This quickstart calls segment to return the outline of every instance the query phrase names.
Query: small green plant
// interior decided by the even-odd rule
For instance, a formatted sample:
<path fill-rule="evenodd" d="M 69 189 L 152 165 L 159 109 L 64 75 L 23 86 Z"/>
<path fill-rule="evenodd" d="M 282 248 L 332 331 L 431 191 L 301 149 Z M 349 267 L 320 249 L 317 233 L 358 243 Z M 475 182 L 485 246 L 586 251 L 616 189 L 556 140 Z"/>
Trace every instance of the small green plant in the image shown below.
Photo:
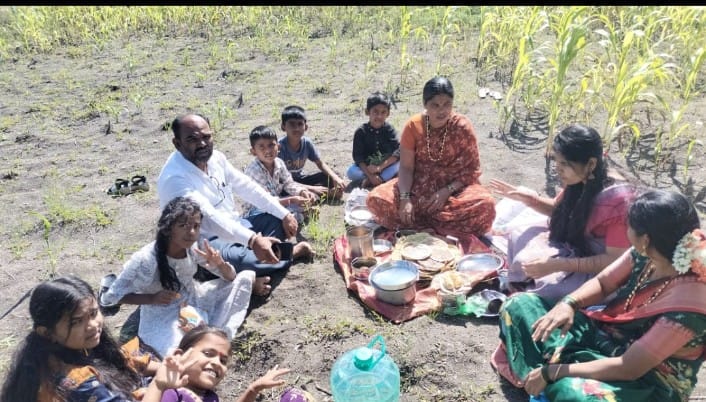
<path fill-rule="evenodd" d="M 231 342 L 232 350 L 231 355 L 241 362 L 245 362 L 252 358 L 252 354 L 256 347 L 262 342 L 264 338 L 262 334 L 256 331 L 250 330 L 237 337 Z"/>
<path fill-rule="evenodd" d="M 317 255 L 325 255 L 332 249 L 334 240 L 339 234 L 344 232 L 341 216 L 337 210 L 336 214 L 339 217 L 334 217 L 329 220 L 323 221 L 318 213 L 315 213 L 310 216 L 307 224 L 302 230 L 302 234 L 311 241 L 313 248 Z M 325 205 L 321 205 L 320 207 L 325 207 Z"/>
<path fill-rule="evenodd" d="M 48 258 L 49 266 L 49 279 L 53 279 L 56 273 L 57 259 L 57 251 L 54 246 L 50 241 L 50 236 L 52 228 L 52 224 L 48 218 L 42 214 L 38 212 L 31 211 L 29 214 L 38 218 L 39 218 L 43 228 L 43 232 L 42 236 L 45 244 L 45 250 Z"/>
<path fill-rule="evenodd" d="M 309 342 L 316 343 L 324 341 L 335 341 L 347 338 L 357 333 L 368 335 L 372 335 L 375 331 L 371 328 L 363 324 L 355 323 L 345 317 L 332 322 L 330 317 L 324 314 L 319 316 L 314 317 L 306 316 L 302 320 L 308 331 Z"/>

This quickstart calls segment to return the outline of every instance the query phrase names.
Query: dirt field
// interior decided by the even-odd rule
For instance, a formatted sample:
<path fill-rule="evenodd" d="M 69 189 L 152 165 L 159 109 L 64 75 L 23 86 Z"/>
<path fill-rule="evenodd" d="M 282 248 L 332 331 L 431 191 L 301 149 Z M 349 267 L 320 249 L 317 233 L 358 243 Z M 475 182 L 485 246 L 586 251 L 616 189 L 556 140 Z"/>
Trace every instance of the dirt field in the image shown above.
<path fill-rule="evenodd" d="M 309 132 L 326 161 L 342 175 L 352 161 L 351 148 L 354 128 L 367 119 L 362 111 L 366 96 L 374 90 L 392 90 L 397 101 L 390 120 L 399 130 L 408 117 L 422 109 L 421 87 L 435 72 L 430 49 L 414 49 L 414 66 L 401 78 L 394 51 L 383 42 L 381 52 L 392 60 L 367 69 L 360 44 L 314 37 L 305 47 L 288 47 L 286 39 L 278 40 L 279 52 L 262 52 L 250 42 L 239 43 L 231 62 L 219 61 L 217 49 L 223 49 L 226 38 L 200 37 L 171 37 L 121 40 L 79 56 L 75 48 L 67 48 L 48 55 L 28 56 L 4 63 L 0 76 L 3 99 L 0 103 L 0 180 L 1 230 L 0 310 L 5 311 L 33 286 L 52 275 L 77 274 L 96 286 L 106 273 L 118 272 L 131 253 L 152 239 L 159 212 L 155 178 L 173 148 L 165 125 L 179 114 L 194 110 L 209 115 L 215 129 L 216 148 L 225 153 L 236 167 L 244 168 L 251 159 L 246 133 L 261 123 L 279 129 L 279 112 L 292 102 L 308 109 Z M 434 313 L 397 325 L 384 321 L 347 292 L 341 275 L 333 268 L 332 239 L 343 234 L 343 205 L 323 205 L 319 222 L 303 229 L 303 235 L 316 243 L 318 255 L 313 264 L 296 264 L 277 285 L 268 300 L 257 300 L 234 344 L 236 359 L 219 391 L 223 401 L 232 401 L 255 378 L 276 364 L 293 369 L 287 383 L 307 389 L 322 401 L 329 401 L 329 372 L 334 361 L 344 352 L 367 343 L 376 332 L 382 334 L 402 373 L 402 401 L 527 401 L 527 394 L 499 380 L 489 365 L 489 355 L 497 344 L 498 327 L 493 319 L 456 318 Z M 543 134 L 533 131 L 501 136 L 494 100 L 477 97 L 478 83 L 502 91 L 499 83 L 476 76 L 468 57 L 447 61 L 454 67 L 447 72 L 456 89 L 455 109 L 469 116 L 476 128 L 484 173 L 481 179 L 500 178 L 554 195 L 555 183 L 545 173 Z M 655 167 L 638 148 L 626 156 L 610 153 L 620 169 L 647 185 L 684 191 L 705 211 L 706 171 L 697 166 L 688 172 L 693 181 L 685 183 L 677 164 Z M 0 361 L 5 371 L 12 351 L 30 327 L 26 300 L 4 319 L 0 332 Z M 145 174 L 152 190 L 115 199 L 105 193 L 115 179 Z M 106 319 L 115 335 L 133 309 L 125 306 L 118 315 Z M 261 401 L 275 400 L 281 389 L 263 393 Z M 587 124 L 604 127 L 600 116 Z M 703 162 L 703 149 L 699 149 L 694 160 Z M 693 395 L 706 395 L 701 383 Z M 694 110 L 704 110 L 703 98 Z M 690 115 L 692 124 L 700 116 Z"/>

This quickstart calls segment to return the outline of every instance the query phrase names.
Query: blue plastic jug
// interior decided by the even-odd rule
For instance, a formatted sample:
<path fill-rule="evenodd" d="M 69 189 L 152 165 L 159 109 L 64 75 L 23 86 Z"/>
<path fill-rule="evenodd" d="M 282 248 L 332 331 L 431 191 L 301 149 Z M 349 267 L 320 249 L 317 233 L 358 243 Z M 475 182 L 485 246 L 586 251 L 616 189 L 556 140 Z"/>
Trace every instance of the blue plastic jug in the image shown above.
<path fill-rule="evenodd" d="M 354 349 L 347 352 L 336 360 L 332 368 L 330 380 L 333 398 L 335 402 L 398 402 L 400 395 L 400 376 L 398 366 L 386 352 L 384 340 L 381 335 L 376 335 L 367 346 Z M 380 349 L 373 349 L 376 343 L 380 343 Z"/>

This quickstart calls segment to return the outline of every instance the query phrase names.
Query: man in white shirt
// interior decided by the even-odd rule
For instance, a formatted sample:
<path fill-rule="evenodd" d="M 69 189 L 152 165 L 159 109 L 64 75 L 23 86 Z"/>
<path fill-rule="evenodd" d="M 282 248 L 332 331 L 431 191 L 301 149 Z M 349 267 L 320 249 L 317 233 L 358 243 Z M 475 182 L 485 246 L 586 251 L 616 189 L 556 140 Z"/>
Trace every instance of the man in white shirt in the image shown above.
<path fill-rule="evenodd" d="M 203 214 L 201 234 L 237 271 L 254 270 L 259 277 L 276 270 L 289 267 L 289 261 L 279 261 L 272 249 L 272 245 L 296 235 L 298 228 L 296 218 L 271 195 L 241 171 L 234 168 L 222 153 L 213 149 L 213 134 L 208 119 L 198 114 L 187 114 L 176 118 L 172 123 L 173 143 L 176 149 L 170 156 L 161 171 L 157 183 L 157 188 L 161 210 L 173 198 L 179 196 L 189 197 L 198 203 Z M 246 201 L 268 212 L 249 219 L 242 218 L 234 203 L 234 193 Z M 311 255 L 311 246 L 305 242 L 300 242 L 294 246 L 292 259 Z"/>

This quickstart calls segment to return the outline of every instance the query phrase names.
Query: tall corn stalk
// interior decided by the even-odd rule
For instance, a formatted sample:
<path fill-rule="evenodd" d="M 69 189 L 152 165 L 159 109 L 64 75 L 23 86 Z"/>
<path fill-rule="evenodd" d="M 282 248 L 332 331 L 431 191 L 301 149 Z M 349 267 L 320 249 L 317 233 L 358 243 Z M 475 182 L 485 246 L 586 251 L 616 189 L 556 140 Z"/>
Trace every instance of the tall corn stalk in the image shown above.
<path fill-rule="evenodd" d="M 587 44 L 587 28 L 590 24 L 590 20 L 585 16 L 587 7 L 573 7 L 556 18 L 550 18 L 550 26 L 557 36 L 555 51 L 555 57 L 548 60 L 553 68 L 547 73 L 552 75 L 553 84 L 548 105 L 548 133 L 545 155 L 548 159 L 551 148 L 555 129 L 560 112 L 565 112 L 561 107 L 567 85 L 566 77 L 570 66 Z"/>
<path fill-rule="evenodd" d="M 623 150 L 622 133 L 627 132 L 631 133 L 633 142 L 638 141 L 641 135 L 640 128 L 633 118 L 633 108 L 638 102 L 658 100 L 653 90 L 655 84 L 672 78 L 674 64 L 666 62 L 668 55 L 656 54 L 652 52 L 650 44 L 646 39 L 643 28 L 643 21 L 634 23 L 629 16 L 620 13 L 616 21 L 603 15 L 598 16 L 604 24 L 604 29 L 599 29 L 595 32 L 604 38 L 598 42 L 605 49 L 607 62 L 604 66 L 610 93 L 604 102 L 606 111 L 608 116 L 603 134 L 607 150 L 617 135 L 619 142 L 619 149 Z M 661 145 L 657 144 L 657 152 L 661 151 Z"/>
<path fill-rule="evenodd" d="M 530 112 L 536 108 L 536 97 L 541 92 L 545 84 L 536 68 L 537 59 L 542 58 L 541 53 L 545 48 L 547 44 L 537 44 L 534 37 L 548 27 L 548 16 L 542 7 L 532 7 L 527 14 L 522 27 L 522 35 L 519 40 L 519 45 L 517 51 L 517 61 L 512 76 L 512 82 L 506 92 L 503 103 L 500 107 L 501 113 L 500 126 L 505 127 L 509 119 L 515 115 L 515 93 L 519 91 L 521 100 Z"/>

